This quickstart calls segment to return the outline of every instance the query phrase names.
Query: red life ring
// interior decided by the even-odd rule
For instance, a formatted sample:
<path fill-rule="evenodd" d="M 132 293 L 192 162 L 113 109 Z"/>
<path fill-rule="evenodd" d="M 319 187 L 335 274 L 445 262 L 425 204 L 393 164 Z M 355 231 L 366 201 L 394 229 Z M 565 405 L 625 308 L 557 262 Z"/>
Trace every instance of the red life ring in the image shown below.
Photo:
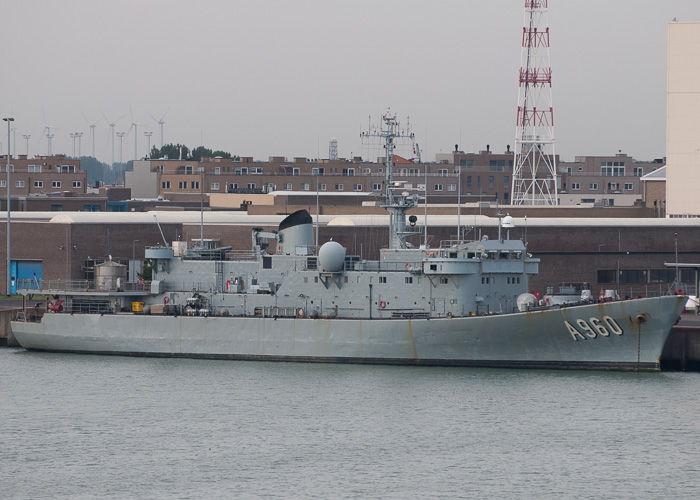
<path fill-rule="evenodd" d="M 142 278 L 138 278 L 137 281 L 137 285 L 139 286 L 143 286 L 145 284 L 145 280 Z"/>
<path fill-rule="evenodd" d="M 407 263 L 405 265 L 405 270 L 410 271 L 412 270 L 411 264 Z"/>
<path fill-rule="evenodd" d="M 379 303 L 379 307 L 380 309 L 384 309 L 386 306 L 386 302 L 383 300 L 382 299 Z"/>
<path fill-rule="evenodd" d="M 168 296 L 164 296 L 163 300 L 164 304 L 168 304 L 169 300 L 169 297 Z"/>

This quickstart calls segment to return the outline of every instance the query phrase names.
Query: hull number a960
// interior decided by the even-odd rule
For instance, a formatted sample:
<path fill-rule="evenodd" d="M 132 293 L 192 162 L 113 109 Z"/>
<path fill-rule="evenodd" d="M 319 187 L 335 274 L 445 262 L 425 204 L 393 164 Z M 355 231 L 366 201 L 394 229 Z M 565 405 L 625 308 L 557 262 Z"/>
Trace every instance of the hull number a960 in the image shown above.
<path fill-rule="evenodd" d="M 592 316 L 588 321 L 581 319 L 576 320 L 575 325 L 565 320 L 564 323 L 574 340 L 586 340 L 587 338 L 594 339 L 599 335 L 606 337 L 610 336 L 611 333 L 619 336 L 624 334 L 623 330 L 615 320 L 609 316 L 603 316 L 602 320 Z"/>

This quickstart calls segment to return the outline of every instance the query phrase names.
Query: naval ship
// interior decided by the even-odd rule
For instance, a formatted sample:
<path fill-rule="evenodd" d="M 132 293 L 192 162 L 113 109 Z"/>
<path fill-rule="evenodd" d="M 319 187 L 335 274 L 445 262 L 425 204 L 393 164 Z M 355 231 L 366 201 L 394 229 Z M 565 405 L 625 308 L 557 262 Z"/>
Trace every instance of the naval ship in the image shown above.
<path fill-rule="evenodd" d="M 66 282 L 44 280 L 17 284 L 24 296 L 45 295 L 51 297 L 44 315 L 26 308 L 12 324 L 12 333 L 20 345 L 28 350 L 119 355 L 310 362 L 579 369 L 659 370 L 659 358 L 668 334 L 682 311 L 686 297 L 672 296 L 594 303 L 587 297 L 577 303 L 548 305 L 528 292 L 528 279 L 538 273 L 539 259 L 530 255 L 523 241 L 509 238 L 514 219 L 499 212 L 498 238 L 446 241 L 435 247 L 410 245 L 409 237 L 416 235 L 415 216 L 407 217 L 407 211 L 418 205 L 419 195 L 400 190 L 393 181 L 393 145 L 398 133 L 395 117 L 385 116 L 386 182 L 383 207 L 388 211 L 390 240 L 375 261 L 348 254 L 338 241 L 314 244 L 314 221 L 305 209 L 283 218 L 276 231 L 252 228 L 250 251 L 241 252 L 202 237 L 192 249 L 180 242 L 145 248 L 145 258 L 152 267 L 151 280 L 126 281 L 126 267 L 110 261 L 97 267 L 95 281 Z"/>

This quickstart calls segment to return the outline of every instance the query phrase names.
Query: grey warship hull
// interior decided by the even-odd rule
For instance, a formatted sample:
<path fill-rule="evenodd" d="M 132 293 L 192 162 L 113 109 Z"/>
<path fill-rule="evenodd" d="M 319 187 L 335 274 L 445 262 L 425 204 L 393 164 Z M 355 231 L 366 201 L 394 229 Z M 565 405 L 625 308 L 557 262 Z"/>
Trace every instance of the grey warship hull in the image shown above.
<path fill-rule="evenodd" d="M 394 115 L 388 112 L 382 118 L 384 124 L 380 131 L 371 135 L 385 139 L 384 208 L 388 211 L 389 243 L 376 260 L 364 260 L 361 255 L 346 255 L 346 248 L 332 240 L 318 247 L 318 221 L 314 243 L 312 217 L 303 209 L 286 216 L 275 231 L 251 227 L 251 252 L 236 251 L 214 239 L 205 240 L 203 222 L 199 238 L 190 250 L 184 241 L 146 248 L 144 256 L 152 272 L 134 282 L 126 282 L 126 266 L 110 261 L 95 267 L 95 279 L 76 282 L 29 281 L 17 285 L 23 295 L 47 295 L 56 301 L 47 303 L 48 313 L 39 319 L 39 311 L 11 324 L 15 338 L 25 348 L 35 350 L 108 354 L 262 360 L 469 366 L 657 370 L 664 343 L 683 306 L 685 297 L 675 296 L 552 308 L 529 292 L 530 279 L 538 273 L 540 260 L 529 253 L 523 241 L 509 239 L 516 220 L 499 210 L 497 239 L 486 235 L 466 242 L 458 223 L 456 239 L 429 246 L 426 233 L 417 224 L 417 216 L 407 214 L 423 198 L 393 179 L 394 140 L 404 136 Z"/>
<path fill-rule="evenodd" d="M 47 314 L 38 322 L 12 322 L 13 333 L 22 347 L 32 350 L 120 355 L 225 359 L 350 363 L 580 369 L 659 370 L 659 358 L 670 329 L 682 310 L 684 297 L 669 296 L 508 314 L 453 318 L 368 320 L 359 319 L 163 316 L 128 314 Z"/>

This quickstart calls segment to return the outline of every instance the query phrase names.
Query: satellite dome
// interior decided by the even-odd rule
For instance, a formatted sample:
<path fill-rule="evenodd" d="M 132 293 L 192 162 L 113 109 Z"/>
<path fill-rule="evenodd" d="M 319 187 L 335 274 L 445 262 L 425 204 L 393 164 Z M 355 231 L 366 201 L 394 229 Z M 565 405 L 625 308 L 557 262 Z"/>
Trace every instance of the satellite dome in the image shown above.
<path fill-rule="evenodd" d="M 519 311 L 524 312 L 529 310 L 532 308 L 537 306 L 537 297 L 530 293 L 522 293 L 517 297 L 516 304 Z"/>
<path fill-rule="evenodd" d="M 322 245 L 319 251 L 319 258 L 322 269 L 326 272 L 337 272 L 342 271 L 345 259 L 346 250 L 341 244 L 335 241 L 329 241 Z"/>
<path fill-rule="evenodd" d="M 514 228 L 514 220 L 512 216 L 508 215 L 506 215 L 503 219 L 502 223 L 502 227 L 505 228 Z"/>

